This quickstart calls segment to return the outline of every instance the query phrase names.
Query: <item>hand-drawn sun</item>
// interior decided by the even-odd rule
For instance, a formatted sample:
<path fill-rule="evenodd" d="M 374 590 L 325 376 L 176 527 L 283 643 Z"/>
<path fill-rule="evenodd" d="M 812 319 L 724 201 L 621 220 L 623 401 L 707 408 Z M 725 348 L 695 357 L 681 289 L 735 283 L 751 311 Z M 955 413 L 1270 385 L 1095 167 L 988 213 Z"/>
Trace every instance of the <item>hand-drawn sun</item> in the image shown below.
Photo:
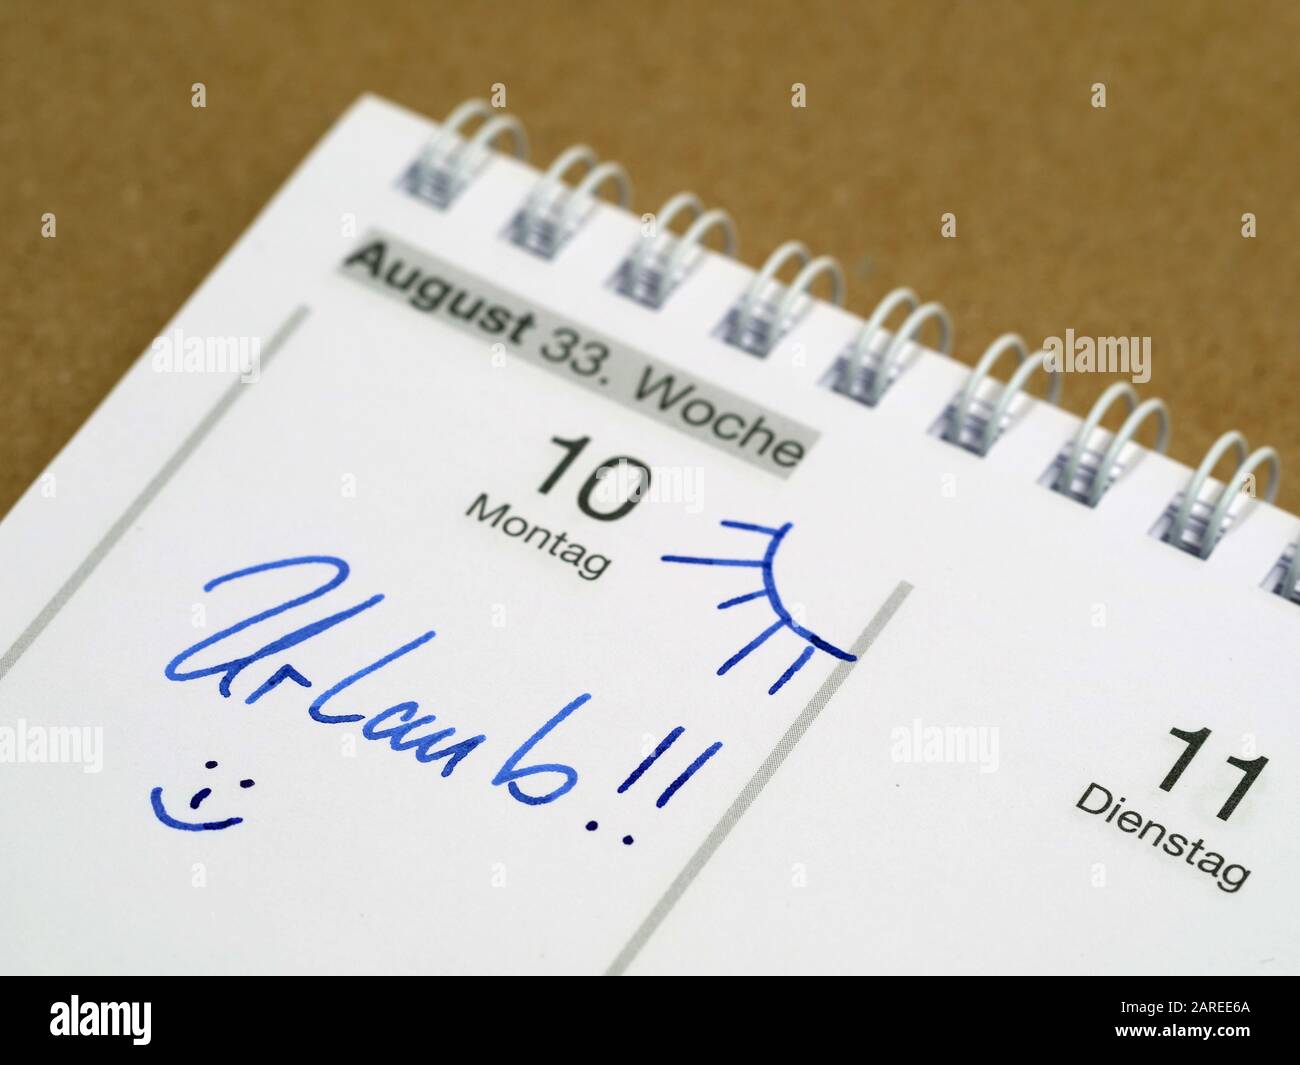
<path fill-rule="evenodd" d="M 778 551 L 793 526 L 788 522 L 776 528 L 723 519 L 722 527 L 763 534 L 770 539 L 761 559 L 731 559 L 674 555 L 661 556 L 662 561 L 683 564 L 757 568 L 762 572 L 763 588 L 719 603 L 717 609 L 726 609 L 764 597 L 777 619 L 719 667 L 716 675 L 723 675 L 781 629 L 788 629 L 805 641 L 808 645 L 768 690 L 768 695 L 774 695 L 805 665 L 817 649 L 845 662 L 855 661 L 856 657 L 795 622 L 783 603 L 777 589 L 774 573 L 774 562 Z"/>

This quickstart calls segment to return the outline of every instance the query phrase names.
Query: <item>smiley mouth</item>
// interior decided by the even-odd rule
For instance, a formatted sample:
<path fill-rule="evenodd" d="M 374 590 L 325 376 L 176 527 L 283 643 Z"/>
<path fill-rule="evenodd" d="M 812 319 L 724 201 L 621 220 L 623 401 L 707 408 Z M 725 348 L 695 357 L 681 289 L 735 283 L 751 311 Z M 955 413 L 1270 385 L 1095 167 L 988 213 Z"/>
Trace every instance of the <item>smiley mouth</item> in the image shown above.
<path fill-rule="evenodd" d="M 243 822 L 243 817 L 232 817 L 221 821 L 207 822 L 189 822 L 178 820 L 168 813 L 162 801 L 162 787 L 155 787 L 150 794 L 153 811 L 158 820 L 168 827 L 186 831 L 210 831 L 226 829 Z M 191 799 L 191 808 L 195 809 L 210 793 L 210 789 L 203 789 Z"/>

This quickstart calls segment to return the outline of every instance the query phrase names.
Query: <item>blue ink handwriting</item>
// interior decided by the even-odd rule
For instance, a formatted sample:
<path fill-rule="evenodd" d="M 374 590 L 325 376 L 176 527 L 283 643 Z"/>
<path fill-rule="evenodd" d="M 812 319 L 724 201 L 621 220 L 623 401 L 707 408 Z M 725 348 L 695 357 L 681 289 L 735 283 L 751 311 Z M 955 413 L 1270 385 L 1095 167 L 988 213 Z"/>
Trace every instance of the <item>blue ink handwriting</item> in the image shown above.
<path fill-rule="evenodd" d="M 217 821 L 182 821 L 170 814 L 165 807 L 162 797 L 163 789 L 155 786 L 150 795 L 153 811 L 158 820 L 167 827 L 184 831 L 213 831 L 226 829 L 243 822 L 244 818 L 236 816 Z M 188 804 L 191 811 L 197 811 L 213 792 L 211 787 L 202 787 L 191 796 Z M 244 779 L 239 782 L 240 789 L 252 788 L 256 782 L 251 779 Z M 208 760 L 204 767 L 211 770 L 218 768 L 218 761 Z"/>
<path fill-rule="evenodd" d="M 789 630 L 807 643 L 799 655 L 768 689 L 768 695 L 775 695 L 812 657 L 817 649 L 845 662 L 855 661 L 856 657 L 831 643 L 809 629 L 796 623 L 783 602 L 776 586 L 774 564 L 779 549 L 793 526 L 790 522 L 775 528 L 736 521 L 724 520 L 720 524 L 727 528 L 762 534 L 770 538 L 762 558 L 725 558 L 664 555 L 660 559 L 665 562 L 696 565 L 756 568 L 760 570 L 763 583 L 763 588 L 717 603 L 717 609 L 728 609 L 759 598 L 765 598 L 776 620 L 723 663 L 716 671 L 718 676 L 724 675 L 772 636 L 783 629 Z"/>

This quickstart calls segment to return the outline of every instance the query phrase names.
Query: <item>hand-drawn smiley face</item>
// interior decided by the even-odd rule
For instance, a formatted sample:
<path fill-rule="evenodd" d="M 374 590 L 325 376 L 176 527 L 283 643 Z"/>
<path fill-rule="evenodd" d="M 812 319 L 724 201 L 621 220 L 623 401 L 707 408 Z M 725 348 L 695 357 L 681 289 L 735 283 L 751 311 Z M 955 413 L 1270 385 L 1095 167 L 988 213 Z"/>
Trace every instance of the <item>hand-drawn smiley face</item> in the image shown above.
<path fill-rule="evenodd" d="M 161 787 L 155 787 L 151 793 L 152 808 L 158 820 L 168 827 L 179 830 L 190 831 L 211 831 L 225 829 L 241 823 L 244 818 L 236 816 L 217 821 L 200 822 L 196 821 L 182 821 L 172 816 L 166 809 L 163 803 Z M 189 809 L 196 811 L 211 794 L 213 789 L 209 787 L 203 787 L 194 793 L 189 802 Z M 240 789 L 248 789 L 256 783 L 251 779 L 244 779 L 239 782 Z M 218 761 L 210 760 L 205 763 L 205 768 L 210 770 L 218 768 Z"/>

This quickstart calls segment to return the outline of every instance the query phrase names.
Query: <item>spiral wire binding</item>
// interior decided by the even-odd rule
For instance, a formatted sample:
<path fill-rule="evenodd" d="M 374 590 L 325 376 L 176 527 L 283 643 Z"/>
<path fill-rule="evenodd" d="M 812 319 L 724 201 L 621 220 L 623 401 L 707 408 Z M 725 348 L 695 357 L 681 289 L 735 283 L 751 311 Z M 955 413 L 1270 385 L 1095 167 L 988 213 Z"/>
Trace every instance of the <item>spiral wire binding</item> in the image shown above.
<path fill-rule="evenodd" d="M 1280 479 L 1280 460 L 1274 448 L 1263 447 L 1249 453 L 1246 438 L 1239 431 L 1233 430 L 1222 435 L 1210 448 L 1184 490 L 1176 500 L 1177 509 L 1169 508 L 1157 524 L 1156 529 L 1165 541 L 1202 559 L 1206 559 L 1233 522 L 1233 507 L 1245 494 L 1242 490 L 1260 464 L 1266 464 L 1269 471 L 1268 488 L 1264 498 L 1270 503 L 1275 499 Z M 1204 487 L 1214 468 L 1230 448 L 1237 453 L 1237 466 L 1212 503 L 1201 499 Z"/>
<path fill-rule="evenodd" d="M 811 307 L 814 301 L 808 290 L 818 277 L 824 275 L 831 279 L 831 303 L 842 305 L 846 285 L 843 271 L 837 260 L 829 256 L 814 257 L 805 245 L 797 241 L 789 241 L 778 247 L 768 258 L 738 304 L 729 311 L 716 333 L 726 342 L 751 354 L 765 357 Z M 781 286 L 776 277 L 786 263 L 797 260 L 801 267 L 788 286 Z"/>
<path fill-rule="evenodd" d="M 1172 419 L 1161 399 L 1142 400 L 1128 382 L 1109 385 L 1039 482 L 1067 499 L 1095 508 L 1109 488 L 1132 467 L 1136 435 L 1149 418 L 1157 419 L 1156 439 L 1150 451 L 1166 452 Z M 1245 436 L 1234 430 L 1223 434 L 1210 448 L 1185 487 L 1164 510 L 1150 534 L 1204 561 L 1242 515 L 1238 502 L 1260 465 L 1268 470 L 1267 502 L 1275 501 L 1281 473 L 1279 456 L 1271 446 L 1249 451 Z M 920 350 L 920 332 L 932 322 L 938 335 L 933 349 L 950 356 L 954 331 L 950 315 L 940 302 L 922 302 L 912 289 L 900 286 L 885 295 L 819 383 L 861 404 L 875 407 L 908 366 L 908 349 Z M 803 243 L 791 240 L 773 251 L 713 335 L 757 357 L 766 357 L 815 304 L 810 288 L 824 274 L 831 285 L 830 302 L 842 306 L 846 285 L 843 269 L 832 256 L 813 256 Z M 1022 337 L 1008 332 L 991 343 L 930 432 L 983 458 L 1016 419 L 1015 401 L 1037 369 L 1048 373 L 1047 403 L 1057 402 L 1062 376 L 1047 366 L 1043 350 L 1031 355 Z M 725 210 L 706 210 L 696 195 L 685 191 L 667 200 L 629 256 L 619 265 L 610 283 L 619 293 L 657 311 L 704 255 L 704 238 L 716 229 L 722 236 L 721 254 L 733 255 L 737 245 L 735 224 Z M 631 182 L 620 164 L 600 161 L 587 145 L 576 145 L 559 154 L 507 226 L 506 234 L 518 247 L 551 259 L 584 223 L 602 186 L 613 184 L 619 207 L 631 203 Z M 516 158 L 527 159 L 528 139 L 520 122 L 475 98 L 455 108 L 399 181 L 409 193 L 442 209 L 448 208 L 488 163 L 495 142 L 507 135 Z M 1297 537 L 1274 564 L 1261 586 L 1291 602 L 1300 603 L 1300 541 Z M 1202 499 L 1214 468 L 1230 449 L 1236 453 L 1237 466 L 1216 494 Z M 1129 410 L 1123 424 L 1104 443 L 1093 443 L 1108 409 L 1121 400 Z M 1006 386 L 991 388 L 993 366 L 1009 351 L 1018 364 Z M 787 286 L 777 281 L 779 271 L 795 260 L 800 268 Z M 668 228 L 682 214 L 691 218 L 680 238 Z M 885 325 L 901 307 L 907 315 L 894 332 Z M 565 176 L 579 167 L 585 173 L 574 187 L 565 183 Z M 461 129 L 476 118 L 483 121 L 468 137 Z"/>
<path fill-rule="evenodd" d="M 833 390 L 870 406 L 876 406 L 892 382 L 905 370 L 904 353 L 929 322 L 934 322 L 938 335 L 935 350 L 950 356 L 954 331 L 950 316 L 942 304 L 935 302 L 922 303 L 911 288 L 899 287 L 887 294 L 877 305 L 845 353 L 837 357 L 823 383 Z M 907 307 L 907 316 L 895 333 L 889 334 L 883 325 L 898 307 Z"/>
<path fill-rule="evenodd" d="M 1012 421 L 1011 406 L 1030 376 L 1045 364 L 1046 353 L 1041 351 L 1031 356 L 1023 339 L 1011 332 L 998 338 L 985 350 L 955 401 L 944 411 L 936 428 L 943 438 L 981 456 L 986 455 L 997 437 Z M 1008 383 L 997 392 L 996 399 L 983 399 L 980 394 L 993 366 L 1008 351 L 1015 355 L 1018 365 Z M 1049 375 L 1047 401 L 1054 403 L 1060 394 L 1061 376 L 1046 370 Z"/>
<path fill-rule="evenodd" d="M 1271 579 L 1272 575 L 1266 579 L 1266 586 L 1280 595 L 1292 602 L 1300 602 L 1300 589 L 1297 589 L 1297 583 L 1300 579 L 1300 538 L 1293 544 L 1289 546 L 1289 554 L 1285 554 L 1276 569 L 1284 569 L 1284 574 L 1280 582 Z"/>
<path fill-rule="evenodd" d="M 1159 399 L 1140 400 L 1137 391 L 1127 382 L 1118 382 L 1108 387 L 1094 404 L 1075 436 L 1049 469 L 1044 482 L 1054 490 L 1094 508 L 1106 490 L 1128 468 L 1122 461 L 1125 449 L 1147 418 L 1154 415 L 1158 420 L 1157 438 L 1152 450 L 1165 453 L 1170 435 L 1170 418 L 1166 405 Z M 1091 449 L 1090 443 L 1110 407 L 1121 398 L 1128 405 L 1129 415 L 1103 451 Z"/>
<path fill-rule="evenodd" d="M 539 180 L 508 228 L 509 237 L 519 246 L 547 259 L 552 258 L 576 231 L 594 204 L 595 194 L 607 183 L 613 184 L 618 196 L 618 206 L 629 206 L 632 193 L 630 180 L 625 170 L 617 163 L 598 160 L 594 150 L 585 145 L 575 145 L 562 152 Z M 585 173 L 576 186 L 571 187 L 564 182 L 566 173 L 584 167 Z"/>
<path fill-rule="evenodd" d="M 442 209 L 447 208 L 490 160 L 490 148 L 502 135 L 509 136 L 514 156 L 525 161 L 528 156 L 528 140 L 522 123 L 511 115 L 497 112 L 483 99 L 470 99 L 454 108 L 402 178 L 402 185 L 414 195 Z M 483 119 L 475 133 L 467 138 L 461 131 L 464 126 L 476 119 Z"/>
<path fill-rule="evenodd" d="M 738 243 L 736 228 L 729 214 L 721 209 L 705 210 L 699 198 L 690 192 L 681 192 L 669 199 L 656 214 L 643 217 L 644 234 L 631 255 L 620 265 L 613 282 L 617 291 L 653 309 L 660 308 L 674 289 L 680 284 L 702 257 L 704 239 L 712 231 L 720 232 L 723 242 L 721 254 L 734 256 Z M 691 219 L 685 232 L 678 238 L 669 227 L 681 214 L 689 214 Z"/>

